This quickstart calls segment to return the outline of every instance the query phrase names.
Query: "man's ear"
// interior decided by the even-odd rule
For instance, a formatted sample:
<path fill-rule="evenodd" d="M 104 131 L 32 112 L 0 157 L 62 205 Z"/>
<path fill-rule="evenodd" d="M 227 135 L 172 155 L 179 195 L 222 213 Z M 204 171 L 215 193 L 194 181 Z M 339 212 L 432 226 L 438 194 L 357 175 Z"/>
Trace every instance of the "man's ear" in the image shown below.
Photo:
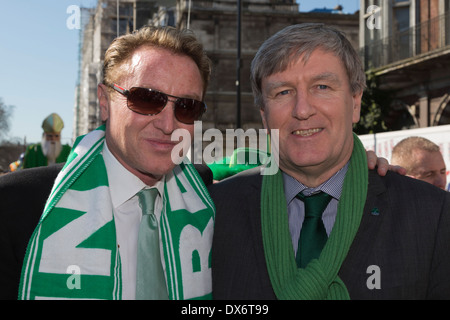
<path fill-rule="evenodd" d="M 268 127 L 266 120 L 265 113 L 265 111 L 263 107 L 260 108 L 260 113 L 263 126 L 266 130 L 269 130 Z"/>
<path fill-rule="evenodd" d="M 360 119 L 361 107 L 361 106 L 363 91 L 361 90 L 362 91 L 355 94 L 354 94 L 352 99 L 353 101 L 353 111 L 352 109 L 353 114 L 352 119 L 353 123 L 358 123 Z"/>
<path fill-rule="evenodd" d="M 106 121 L 109 117 L 109 108 L 110 104 L 109 97 L 109 92 L 107 87 L 103 84 L 99 84 L 97 90 L 97 95 L 99 103 L 101 116 L 102 121 Z"/>

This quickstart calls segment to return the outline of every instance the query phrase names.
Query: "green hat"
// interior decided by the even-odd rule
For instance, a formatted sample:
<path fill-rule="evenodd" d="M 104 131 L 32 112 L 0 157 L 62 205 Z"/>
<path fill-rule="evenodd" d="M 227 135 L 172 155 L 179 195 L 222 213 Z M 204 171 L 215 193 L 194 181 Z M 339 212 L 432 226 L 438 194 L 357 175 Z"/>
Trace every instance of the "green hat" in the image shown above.
<path fill-rule="evenodd" d="M 45 118 L 42 124 L 42 127 L 45 133 L 60 133 L 64 126 L 64 122 L 63 121 L 59 115 L 55 113 L 51 113 L 46 119 Z"/>

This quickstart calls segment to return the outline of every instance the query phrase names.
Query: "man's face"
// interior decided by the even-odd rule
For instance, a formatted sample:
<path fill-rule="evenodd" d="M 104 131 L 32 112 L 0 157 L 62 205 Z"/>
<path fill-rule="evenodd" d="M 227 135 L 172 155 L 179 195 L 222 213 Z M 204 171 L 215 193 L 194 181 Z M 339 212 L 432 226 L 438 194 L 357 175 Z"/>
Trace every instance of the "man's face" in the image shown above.
<path fill-rule="evenodd" d="M 328 179 L 348 161 L 353 149 L 353 142 L 352 125 L 360 120 L 360 106 L 362 93 L 354 94 L 350 90 L 349 80 L 342 62 L 331 53 L 316 48 L 312 53 L 306 63 L 300 58 L 292 62 L 285 71 L 273 74 L 263 79 L 262 86 L 265 108 L 261 112 L 264 125 L 268 130 L 279 129 L 280 159 L 280 165 L 281 169 L 306 185 L 311 187 L 319 185 Z"/>
<path fill-rule="evenodd" d="M 61 136 L 60 132 L 49 133 L 47 132 L 45 133 L 44 134 L 45 140 L 48 141 L 59 141 L 61 140 Z"/>
<path fill-rule="evenodd" d="M 171 136 L 175 129 L 182 128 L 188 130 L 192 138 L 193 136 L 194 126 L 179 122 L 174 115 L 173 102 L 169 101 L 166 106 L 159 114 L 151 116 L 142 115 L 134 112 L 127 108 L 127 98 L 117 92 L 109 93 L 105 86 L 100 85 L 98 92 L 102 115 L 102 120 L 107 120 L 106 131 L 106 139 L 109 149 L 122 165 L 148 185 L 152 185 L 164 175 L 172 170 L 175 166 L 171 158 L 172 149 L 178 142 L 171 141 Z M 199 69 L 193 60 L 186 56 L 176 55 L 167 50 L 147 47 L 141 47 L 136 50 L 130 59 L 119 67 L 120 75 L 117 85 L 126 89 L 137 87 L 151 88 L 178 97 L 187 97 L 202 101 L 203 84 Z"/>
<path fill-rule="evenodd" d="M 425 181 L 445 190 L 446 182 L 446 166 L 442 154 L 438 151 L 434 152 L 430 152 L 425 150 L 415 149 L 412 153 L 412 158 L 414 158 L 415 167 L 413 171 L 410 175 L 414 178 Z"/>
<path fill-rule="evenodd" d="M 41 146 L 43 154 L 47 157 L 49 164 L 55 163 L 56 159 L 59 155 L 62 149 L 61 139 L 61 135 L 60 132 L 54 133 L 47 133 L 47 132 L 43 134 L 43 135 L 41 143 Z"/>

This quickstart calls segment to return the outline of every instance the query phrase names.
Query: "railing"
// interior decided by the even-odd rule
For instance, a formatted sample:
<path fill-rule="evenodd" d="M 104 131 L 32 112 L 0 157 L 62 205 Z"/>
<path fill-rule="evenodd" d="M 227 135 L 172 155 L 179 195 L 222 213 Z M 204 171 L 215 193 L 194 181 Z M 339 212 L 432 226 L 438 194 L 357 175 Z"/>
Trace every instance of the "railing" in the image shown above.
<path fill-rule="evenodd" d="M 442 49 L 446 47 L 450 46 L 450 11 L 446 13 L 434 18 L 419 24 L 404 31 L 395 33 L 394 35 L 383 39 L 374 41 L 364 47 L 362 54 L 366 69 L 376 69 L 414 57 Z"/>

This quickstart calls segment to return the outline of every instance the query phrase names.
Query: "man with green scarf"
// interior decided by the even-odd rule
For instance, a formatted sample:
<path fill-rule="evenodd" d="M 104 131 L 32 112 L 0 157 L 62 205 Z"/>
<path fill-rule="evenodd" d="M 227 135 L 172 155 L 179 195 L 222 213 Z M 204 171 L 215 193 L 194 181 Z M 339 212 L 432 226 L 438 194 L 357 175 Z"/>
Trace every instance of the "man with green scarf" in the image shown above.
<path fill-rule="evenodd" d="M 216 220 L 212 257 L 214 298 L 222 299 L 450 299 L 450 194 L 428 184 L 389 171 L 385 178 L 368 169 L 364 148 L 352 130 L 353 124 L 359 121 L 362 95 L 365 84 L 365 75 L 359 57 L 343 33 L 329 26 L 311 23 L 290 26 L 280 31 L 263 43 L 252 62 L 251 79 L 256 106 L 260 109 L 263 123 L 271 135 L 279 137 L 279 171 L 273 175 L 262 168 L 251 169 L 209 187 L 209 191 L 216 205 Z M 312 199 L 318 195 L 327 199 L 316 218 L 312 216 Z"/>

